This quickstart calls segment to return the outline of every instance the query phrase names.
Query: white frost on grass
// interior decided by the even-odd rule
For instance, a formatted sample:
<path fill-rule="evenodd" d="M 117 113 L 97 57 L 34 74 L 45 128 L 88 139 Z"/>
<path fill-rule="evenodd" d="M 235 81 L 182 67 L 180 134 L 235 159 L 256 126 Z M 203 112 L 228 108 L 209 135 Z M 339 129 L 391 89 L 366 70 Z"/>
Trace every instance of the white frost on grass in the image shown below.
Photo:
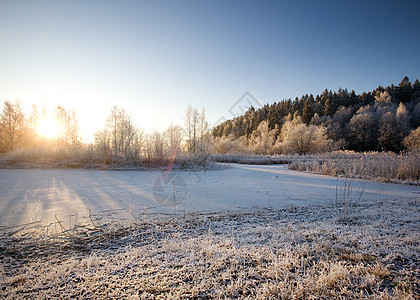
<path fill-rule="evenodd" d="M 367 200 L 355 207 L 354 219 L 347 223 L 337 222 L 333 206 L 294 207 L 285 209 L 260 209 L 222 213 L 190 214 L 185 218 L 173 218 L 159 221 L 138 223 L 130 228 L 120 227 L 111 233 L 104 231 L 102 236 L 93 237 L 81 245 L 75 241 L 63 240 L 61 245 L 50 239 L 1 239 L 1 264 L 0 297 L 7 299 L 26 297 L 35 298 L 126 298 L 139 299 L 196 298 L 301 299 L 314 298 L 413 299 L 420 296 L 418 284 L 419 280 L 420 199 L 403 199 L 399 200 Z"/>

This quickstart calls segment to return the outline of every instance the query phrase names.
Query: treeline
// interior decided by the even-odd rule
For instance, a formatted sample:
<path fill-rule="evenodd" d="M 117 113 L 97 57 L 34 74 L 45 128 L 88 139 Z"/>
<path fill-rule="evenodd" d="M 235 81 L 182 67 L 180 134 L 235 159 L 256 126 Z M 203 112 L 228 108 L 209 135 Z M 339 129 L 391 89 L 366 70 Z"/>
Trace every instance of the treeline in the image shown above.
<path fill-rule="evenodd" d="M 399 152 L 405 149 L 418 147 L 420 136 L 420 83 L 417 79 L 412 84 L 408 77 L 404 77 L 398 86 L 379 87 L 371 92 L 364 92 L 360 95 L 342 88 L 335 92 L 326 89 L 321 95 L 305 95 L 294 100 L 288 99 L 256 109 L 252 107 L 243 115 L 224 122 L 215 127 L 212 131 L 215 143 L 215 151 L 222 153 L 249 152 L 257 154 L 271 154 L 294 153 L 303 154 L 337 150 L 372 151 L 388 151 Z"/>
<path fill-rule="evenodd" d="M 204 157 L 210 153 L 210 140 L 211 136 L 209 131 L 204 109 L 200 112 L 196 109 L 188 105 L 184 118 L 185 122 L 184 127 L 177 125 L 172 125 L 162 132 L 155 131 L 151 133 L 145 133 L 144 130 L 135 126 L 130 115 L 126 113 L 124 109 L 116 106 L 112 108 L 102 130 L 97 132 L 92 146 L 97 159 L 104 162 L 104 164 L 120 163 L 126 163 L 140 165 L 167 165 L 179 160 L 184 156 L 190 154 L 202 154 Z"/>
<path fill-rule="evenodd" d="M 35 161 L 52 160 L 56 162 L 71 161 L 77 161 L 77 165 L 95 164 L 108 165 L 155 166 L 170 165 L 176 161 L 184 163 L 205 163 L 211 150 L 211 137 L 204 109 L 200 112 L 189 105 L 186 110 L 184 127 L 174 125 L 161 132 L 146 133 L 135 125 L 130 115 L 122 108 L 114 106 L 111 110 L 101 130 L 95 133 L 93 143 L 87 144 L 81 142 L 77 116 L 74 111 L 69 111 L 58 105 L 51 115 L 46 115 L 45 108 L 41 109 L 34 105 L 29 116 L 25 116 L 20 103 L 5 101 L 0 116 L 0 153 L 8 153 L 13 161 Z M 192 160 L 189 154 L 194 154 Z"/>

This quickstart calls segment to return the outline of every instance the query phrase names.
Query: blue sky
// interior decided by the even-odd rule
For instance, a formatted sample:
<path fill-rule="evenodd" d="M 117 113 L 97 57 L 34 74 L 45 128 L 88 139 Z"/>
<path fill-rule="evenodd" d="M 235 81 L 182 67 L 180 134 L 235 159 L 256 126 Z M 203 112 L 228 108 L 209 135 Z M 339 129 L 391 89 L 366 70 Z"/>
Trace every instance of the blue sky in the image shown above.
<path fill-rule="evenodd" d="M 326 88 L 336 90 L 340 87 L 359 92 L 370 91 L 380 85 L 398 84 L 406 74 L 413 81 L 420 76 L 420 2 L 413 0 L 391 1 L 146 1 L 0 1 L 0 100 L 20 101 L 27 108 L 33 103 L 53 107 L 58 104 L 77 111 L 82 132 L 87 139 L 96 130 L 100 129 L 112 106 L 116 104 L 126 109 L 140 128 L 163 130 L 172 123 L 183 125 L 183 116 L 188 103 L 199 109 L 205 108 L 210 124 L 222 117 L 230 118 L 228 110 L 247 90 L 264 104 L 309 93 L 318 94 Z"/>

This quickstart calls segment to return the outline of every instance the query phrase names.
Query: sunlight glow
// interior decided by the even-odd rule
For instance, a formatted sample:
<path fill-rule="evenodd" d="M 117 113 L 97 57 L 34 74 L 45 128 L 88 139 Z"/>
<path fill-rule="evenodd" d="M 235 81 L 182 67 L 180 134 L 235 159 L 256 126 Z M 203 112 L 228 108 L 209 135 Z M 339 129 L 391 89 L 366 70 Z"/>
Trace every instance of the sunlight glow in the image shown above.
<path fill-rule="evenodd" d="M 59 136 L 60 132 L 60 127 L 56 120 L 52 119 L 43 119 L 39 121 L 37 128 L 37 130 L 39 135 L 45 138 L 51 139 L 56 138 Z"/>

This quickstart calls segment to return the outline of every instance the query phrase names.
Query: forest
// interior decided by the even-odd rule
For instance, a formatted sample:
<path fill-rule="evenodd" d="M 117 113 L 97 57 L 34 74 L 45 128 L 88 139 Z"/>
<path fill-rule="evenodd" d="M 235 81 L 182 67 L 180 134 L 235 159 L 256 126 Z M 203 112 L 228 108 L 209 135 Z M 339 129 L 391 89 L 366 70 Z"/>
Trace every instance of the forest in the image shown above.
<path fill-rule="evenodd" d="M 408 77 L 404 77 L 398 86 L 379 87 L 371 92 L 364 92 L 360 94 L 340 88 L 336 93 L 327 89 L 323 91 L 321 95 L 304 95 L 300 98 L 283 100 L 257 109 L 251 106 L 245 114 L 221 123 L 212 130 L 216 152 L 225 153 L 246 152 L 256 154 L 303 154 L 325 152 L 336 150 L 351 150 L 360 152 L 371 151 L 391 151 L 397 153 L 404 150 L 418 147 L 420 118 L 420 83 L 417 79 L 412 84 Z"/>
<path fill-rule="evenodd" d="M 6 153 L 9 160 L 45 160 L 61 161 L 76 160 L 85 165 L 89 163 L 112 164 L 123 164 L 140 166 L 157 165 L 167 165 L 191 156 L 200 156 L 206 160 L 212 154 L 261 154 L 265 155 L 292 154 L 302 155 L 329 152 L 337 150 L 352 150 L 357 152 L 382 151 L 398 153 L 420 147 L 420 83 L 417 78 L 413 83 L 405 76 L 398 86 L 379 87 L 371 92 L 364 92 L 360 94 L 340 88 L 337 92 L 325 89 L 321 95 L 305 95 L 300 98 L 283 100 L 257 109 L 250 107 L 245 114 L 224 122 L 211 129 L 208 124 L 204 108 L 200 111 L 190 105 L 186 109 L 183 126 L 175 125 L 162 132 L 147 133 L 135 125 L 130 115 L 122 107 L 114 106 L 101 130 L 97 131 L 93 143 L 81 143 L 77 114 L 58 105 L 54 111 L 54 123 L 57 129 L 48 135 L 48 129 L 54 126 L 46 115 L 45 109 L 33 105 L 29 116 L 25 116 L 21 104 L 17 102 L 4 101 L 0 119 L 0 153 Z"/>

